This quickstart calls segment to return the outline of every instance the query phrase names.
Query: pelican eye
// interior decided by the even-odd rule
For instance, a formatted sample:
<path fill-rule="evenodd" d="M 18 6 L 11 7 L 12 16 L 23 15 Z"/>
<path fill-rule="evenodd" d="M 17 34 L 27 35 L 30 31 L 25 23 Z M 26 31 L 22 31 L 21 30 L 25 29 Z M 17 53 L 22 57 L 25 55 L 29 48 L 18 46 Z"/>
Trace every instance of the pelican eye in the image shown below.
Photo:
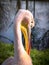
<path fill-rule="evenodd" d="M 31 21 L 31 29 L 33 26 L 33 21 Z"/>
<path fill-rule="evenodd" d="M 33 23 L 33 21 L 30 22 Z"/>

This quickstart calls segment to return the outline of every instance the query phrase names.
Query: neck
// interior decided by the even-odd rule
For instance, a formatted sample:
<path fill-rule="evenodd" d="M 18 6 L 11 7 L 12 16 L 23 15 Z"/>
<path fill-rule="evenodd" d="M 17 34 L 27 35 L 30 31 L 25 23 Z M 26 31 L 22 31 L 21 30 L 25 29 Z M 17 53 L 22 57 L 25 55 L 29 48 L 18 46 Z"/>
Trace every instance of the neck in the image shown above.
<path fill-rule="evenodd" d="M 23 15 L 19 16 L 21 15 L 17 16 L 15 21 L 14 24 L 14 38 L 15 36 L 14 45 L 14 59 L 15 63 L 19 58 L 20 60 L 20 56 L 24 54 L 25 52 L 22 42 L 22 38 L 21 31 L 20 25 L 21 27 L 21 22 L 24 17 Z"/>
<path fill-rule="evenodd" d="M 24 54 L 25 51 L 22 43 L 22 38 L 21 31 L 19 23 L 14 29 L 14 34 L 15 32 L 14 36 L 15 35 L 14 48 L 14 58 L 16 62 L 18 58 L 19 59 L 20 59 L 20 55 Z"/>

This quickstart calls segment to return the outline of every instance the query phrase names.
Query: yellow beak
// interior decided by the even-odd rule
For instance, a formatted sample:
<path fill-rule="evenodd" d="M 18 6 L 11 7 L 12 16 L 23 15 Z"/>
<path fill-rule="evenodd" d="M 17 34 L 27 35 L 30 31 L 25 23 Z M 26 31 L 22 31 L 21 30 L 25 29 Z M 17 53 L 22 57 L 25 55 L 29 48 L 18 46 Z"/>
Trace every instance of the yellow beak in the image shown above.
<path fill-rule="evenodd" d="M 30 54 L 30 43 L 29 42 L 27 30 L 25 26 L 21 25 L 21 30 L 24 36 L 25 42 L 25 48 L 27 53 Z"/>

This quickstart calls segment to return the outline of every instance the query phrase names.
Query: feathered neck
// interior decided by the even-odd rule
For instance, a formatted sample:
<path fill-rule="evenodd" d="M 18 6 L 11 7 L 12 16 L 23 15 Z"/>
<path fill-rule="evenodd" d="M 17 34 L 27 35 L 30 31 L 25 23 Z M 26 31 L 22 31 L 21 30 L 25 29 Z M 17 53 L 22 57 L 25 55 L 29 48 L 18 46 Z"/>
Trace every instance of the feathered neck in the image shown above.
<path fill-rule="evenodd" d="M 15 18 L 14 27 L 14 38 L 15 36 L 14 43 L 14 61 L 18 61 L 16 60 L 21 58 L 19 57 L 24 54 L 25 53 L 27 52 L 25 51 L 23 46 L 22 41 L 21 28 L 20 29 L 21 25 L 21 22 L 24 20 L 22 20 L 24 16 L 24 14 L 20 15 L 16 14 L 19 15 Z M 29 43 L 27 42 L 26 42 L 27 44 Z M 26 37 L 27 37 L 27 36 L 26 35 Z M 26 47 L 27 49 L 27 46 Z M 28 49 L 27 50 L 28 52 Z"/>
<path fill-rule="evenodd" d="M 20 59 L 20 56 L 23 55 L 25 53 L 24 47 L 23 47 L 23 44 L 22 44 L 22 35 L 21 35 L 21 29 L 20 29 L 21 24 L 20 23 L 22 21 L 21 19 L 24 19 L 19 16 L 16 17 L 17 19 L 16 18 L 14 23 L 14 37 L 15 39 L 14 39 L 14 61 L 17 61 L 17 59 Z M 23 16 L 22 16 L 23 17 Z M 21 18 L 21 19 L 20 19 Z"/>

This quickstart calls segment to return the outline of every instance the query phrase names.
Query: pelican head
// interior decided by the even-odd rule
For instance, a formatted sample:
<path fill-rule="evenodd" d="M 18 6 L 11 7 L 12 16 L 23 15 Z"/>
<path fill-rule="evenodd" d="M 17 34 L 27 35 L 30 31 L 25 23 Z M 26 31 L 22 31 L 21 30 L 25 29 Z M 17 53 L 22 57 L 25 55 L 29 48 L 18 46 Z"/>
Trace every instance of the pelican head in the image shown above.
<path fill-rule="evenodd" d="M 32 14 L 29 10 L 26 10 L 22 9 L 24 10 L 21 9 L 18 11 L 22 12 L 22 10 L 25 15 L 25 17 L 23 19 L 22 25 L 24 23 L 23 27 L 24 26 L 26 27 L 29 26 L 32 28 L 35 26 L 35 22 Z M 24 13 L 24 11 L 25 11 L 25 12 Z M 26 23 L 26 26 L 25 25 Z"/>
<path fill-rule="evenodd" d="M 29 10 L 18 10 L 22 12 L 23 11 L 24 11 L 24 17 L 21 23 L 21 29 L 25 39 L 25 45 L 27 53 L 30 54 L 30 41 L 31 31 L 31 27 L 32 29 L 35 25 L 34 19 L 32 14 Z"/>

